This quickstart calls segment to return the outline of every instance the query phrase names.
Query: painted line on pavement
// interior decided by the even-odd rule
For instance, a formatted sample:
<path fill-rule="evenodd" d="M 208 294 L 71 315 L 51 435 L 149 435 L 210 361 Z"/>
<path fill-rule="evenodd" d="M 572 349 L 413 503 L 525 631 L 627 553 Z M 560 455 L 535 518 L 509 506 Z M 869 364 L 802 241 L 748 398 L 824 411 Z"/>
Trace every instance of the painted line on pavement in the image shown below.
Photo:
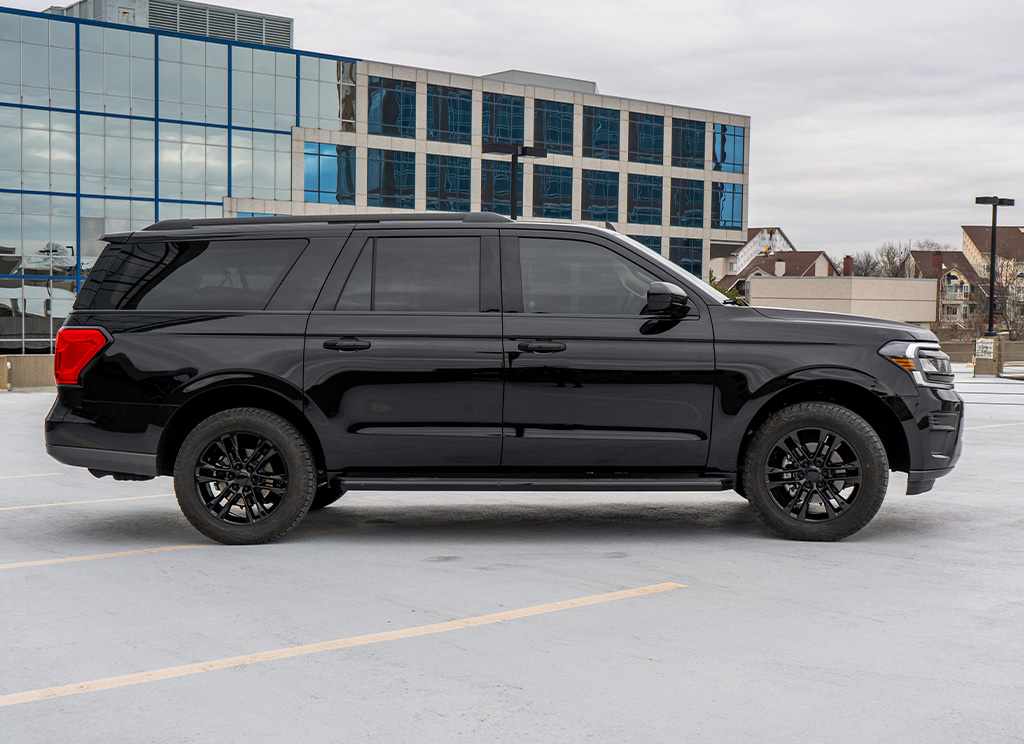
<path fill-rule="evenodd" d="M 84 500 L 38 504 L 10 506 L 0 507 L 0 511 L 29 509 L 62 506 L 69 506 L 83 504 L 88 504 L 150 499 L 161 498 L 174 495 L 172 494 L 159 494 L 155 495 L 126 497 L 117 498 Z"/>
<path fill-rule="evenodd" d="M 1007 427 L 1020 426 L 1024 426 L 1024 422 L 1014 422 L 1012 423 L 1008 423 L 985 425 L 965 427 L 965 431 L 993 428 Z"/>
<path fill-rule="evenodd" d="M 16 563 L 0 564 L 0 570 L 23 568 L 70 563 L 77 562 L 158 553 L 205 547 L 213 547 L 216 543 L 205 543 L 201 544 L 189 544 L 129 551 L 81 556 Z"/>
<path fill-rule="evenodd" d="M 30 478 L 40 477 L 59 476 L 63 473 L 55 472 L 50 473 L 31 474 L 17 475 L 12 475 L 0 476 L 0 480 Z"/>
<path fill-rule="evenodd" d="M 1 707 L 152 682 L 200 673 L 371 644 L 434 634 L 497 623 L 554 612 L 684 588 L 685 584 L 665 583 L 534 606 L 492 614 L 386 632 L 364 635 L 197 663 L 78 683 L 9 694 L 0 696 Z"/>

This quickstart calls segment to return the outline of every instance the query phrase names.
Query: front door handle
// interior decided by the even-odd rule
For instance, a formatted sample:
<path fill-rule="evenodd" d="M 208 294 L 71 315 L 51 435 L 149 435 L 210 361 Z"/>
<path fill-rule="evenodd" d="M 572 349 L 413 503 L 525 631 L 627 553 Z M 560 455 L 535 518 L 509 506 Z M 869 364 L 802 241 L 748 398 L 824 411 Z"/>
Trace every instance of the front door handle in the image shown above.
<path fill-rule="evenodd" d="M 358 339 L 350 337 L 342 338 L 325 341 L 322 347 L 327 350 L 342 351 L 356 351 L 368 349 L 372 345 L 367 341 L 362 341 Z"/>
<path fill-rule="evenodd" d="M 525 352 L 546 353 L 554 353 L 566 350 L 566 345 L 560 342 L 544 341 L 523 341 L 518 344 L 518 349 Z"/>

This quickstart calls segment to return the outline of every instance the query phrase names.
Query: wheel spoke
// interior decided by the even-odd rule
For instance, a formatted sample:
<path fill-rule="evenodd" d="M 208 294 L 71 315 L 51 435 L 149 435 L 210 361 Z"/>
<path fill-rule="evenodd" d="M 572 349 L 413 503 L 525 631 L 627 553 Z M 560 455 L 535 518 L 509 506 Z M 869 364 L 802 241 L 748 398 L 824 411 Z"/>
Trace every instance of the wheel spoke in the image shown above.
<path fill-rule="evenodd" d="M 777 484 L 785 482 L 790 482 L 797 479 L 798 474 L 800 471 L 800 467 L 791 467 L 787 468 L 768 466 L 766 469 L 766 479 L 771 484 Z"/>
<path fill-rule="evenodd" d="M 201 464 L 195 471 L 196 483 L 220 483 L 227 482 L 231 475 L 218 468 L 205 464 Z"/>
<path fill-rule="evenodd" d="M 220 510 L 216 515 L 219 519 L 223 519 L 228 513 L 242 495 L 242 494 L 236 483 L 232 483 L 228 488 L 223 491 L 218 498 L 211 503 L 211 505 L 220 499 L 224 499 L 224 504 Z"/>
<path fill-rule="evenodd" d="M 250 472 L 257 472 L 263 468 L 268 462 L 272 458 L 278 454 L 277 450 L 268 442 L 265 439 L 256 449 L 246 464 L 247 468 Z"/>

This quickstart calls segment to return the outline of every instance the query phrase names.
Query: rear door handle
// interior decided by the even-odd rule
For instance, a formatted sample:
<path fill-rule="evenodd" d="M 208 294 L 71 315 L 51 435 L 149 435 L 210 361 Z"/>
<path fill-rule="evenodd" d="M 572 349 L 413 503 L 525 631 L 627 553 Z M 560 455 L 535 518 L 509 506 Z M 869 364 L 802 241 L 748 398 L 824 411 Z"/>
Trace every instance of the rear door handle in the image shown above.
<path fill-rule="evenodd" d="M 358 339 L 349 337 L 325 341 L 322 347 L 327 350 L 344 351 L 356 351 L 368 349 L 372 345 L 367 341 L 362 341 Z"/>
<path fill-rule="evenodd" d="M 544 341 L 523 341 L 518 344 L 518 349 L 525 352 L 546 353 L 552 353 L 566 350 L 566 345 L 560 342 Z"/>

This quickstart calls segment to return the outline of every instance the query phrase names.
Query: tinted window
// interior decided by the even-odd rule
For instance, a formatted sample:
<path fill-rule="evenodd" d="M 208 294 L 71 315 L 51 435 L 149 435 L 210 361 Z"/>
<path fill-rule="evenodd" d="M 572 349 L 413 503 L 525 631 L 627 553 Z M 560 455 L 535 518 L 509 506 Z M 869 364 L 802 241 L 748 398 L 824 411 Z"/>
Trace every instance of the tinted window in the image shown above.
<path fill-rule="evenodd" d="M 104 254 L 103 271 L 89 278 L 94 290 L 82 295 L 79 309 L 110 309 L 171 310 L 258 310 L 264 308 L 275 290 L 307 243 L 303 240 L 240 240 L 236 241 L 203 241 L 130 244 Z"/>
<path fill-rule="evenodd" d="M 336 305 L 337 310 L 363 310 L 413 312 L 480 312 L 480 248 L 478 238 L 377 238 L 375 248 L 371 241 L 364 247 L 352 270 Z"/>
<path fill-rule="evenodd" d="M 646 295 L 651 282 L 657 280 L 653 275 L 609 250 L 596 244 L 566 239 L 521 238 L 519 242 L 522 278 L 524 310 L 529 313 L 617 315 L 639 315 L 646 303 Z"/>

